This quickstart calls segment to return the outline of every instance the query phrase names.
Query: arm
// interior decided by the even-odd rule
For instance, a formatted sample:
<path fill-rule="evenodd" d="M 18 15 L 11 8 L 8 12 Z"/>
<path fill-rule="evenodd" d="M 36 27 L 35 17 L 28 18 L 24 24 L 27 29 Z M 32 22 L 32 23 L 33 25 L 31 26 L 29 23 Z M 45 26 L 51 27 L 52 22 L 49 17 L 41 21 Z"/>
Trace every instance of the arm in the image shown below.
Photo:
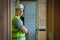
<path fill-rule="evenodd" d="M 23 27 L 19 28 L 19 32 L 20 31 L 27 34 L 28 32 L 28 30 L 24 27 L 26 26 L 21 26 Z"/>
<path fill-rule="evenodd" d="M 26 26 L 22 26 L 19 30 L 20 31 L 24 33 L 25 33 L 26 37 L 26 40 L 28 40 L 28 30 L 24 27 Z"/>
<path fill-rule="evenodd" d="M 16 26 L 18 29 L 18 31 L 20 31 L 24 33 L 27 33 L 28 32 L 27 28 L 23 25 L 22 21 L 18 19 L 16 19 L 15 22 Z"/>
<path fill-rule="evenodd" d="M 24 26 L 20 28 L 20 31 L 24 33 L 25 33 L 26 37 L 26 40 L 28 40 L 28 30 L 24 27 L 26 26 Z"/>

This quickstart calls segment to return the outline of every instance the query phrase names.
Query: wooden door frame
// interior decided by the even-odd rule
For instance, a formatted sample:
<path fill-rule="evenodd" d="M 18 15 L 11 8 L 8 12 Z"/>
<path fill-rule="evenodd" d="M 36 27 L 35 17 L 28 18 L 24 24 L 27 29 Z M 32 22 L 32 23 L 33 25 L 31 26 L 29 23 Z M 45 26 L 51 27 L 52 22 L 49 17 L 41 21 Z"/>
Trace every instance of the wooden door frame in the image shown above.
<path fill-rule="evenodd" d="M 6 38 L 3 40 L 12 40 L 11 33 L 11 23 L 12 25 L 11 20 L 11 10 L 12 12 L 11 8 L 12 2 L 11 1 L 13 0 L 5 0 L 5 7 L 4 7 L 6 11 L 5 10 L 6 14 L 5 17 L 6 15 L 7 25 L 6 23 L 7 27 L 3 29 L 7 30 L 4 32 L 6 34 L 4 38 Z"/>
<path fill-rule="evenodd" d="M 6 4 L 5 5 L 6 5 L 6 9 L 5 10 L 6 10 L 7 16 L 6 17 L 7 17 L 7 20 L 8 22 L 7 22 L 7 31 L 6 32 L 7 32 L 7 40 L 12 40 L 12 36 L 11 35 L 13 34 L 11 33 L 12 31 L 11 31 L 12 28 L 11 27 L 12 26 L 11 19 L 12 16 L 11 16 L 12 15 L 12 10 L 11 10 L 12 7 L 11 6 L 12 6 L 12 0 L 6 0 Z M 47 36 L 46 39 L 48 39 L 48 32 L 49 30 L 48 30 L 48 25 L 47 25 Z M 47 0 L 47 3 L 48 3 L 49 0 Z M 49 4 L 47 4 L 47 8 Z M 47 20 L 49 19 L 47 18 Z M 54 4 L 51 4 L 54 5 Z M 53 6 L 53 7 L 55 7 Z M 48 24 L 48 22 L 47 23 Z M 54 10 L 53 10 L 54 11 Z M 47 14 L 48 15 L 48 14 Z M 47 16 L 48 17 L 48 16 Z"/>
<path fill-rule="evenodd" d="M 12 9 L 11 11 L 12 5 L 12 0 L 8 0 L 8 40 L 12 40 L 12 35 L 11 37 L 12 33 L 11 28 L 12 30 L 11 26 L 12 28 L 12 21 L 11 19 L 12 15 L 11 17 L 12 13 Z"/>
<path fill-rule="evenodd" d="M 12 33 L 11 28 L 12 30 L 11 26 L 12 28 L 12 21 L 11 19 L 12 15 L 11 17 L 12 13 L 12 9 L 11 11 L 12 5 L 12 0 L 8 0 L 8 40 L 12 40 L 12 35 L 11 37 Z"/>
<path fill-rule="evenodd" d="M 6 0 L 7 2 L 6 2 L 6 10 L 8 11 L 6 12 L 8 15 L 7 15 L 7 20 L 9 21 L 7 22 L 7 29 L 8 31 L 7 31 L 8 36 L 7 37 L 9 38 L 7 40 L 12 40 L 12 36 L 11 35 L 12 35 L 11 30 L 12 28 L 11 28 L 12 23 L 11 23 L 11 18 L 12 16 L 11 15 L 12 15 L 12 11 L 11 8 L 12 8 L 12 0 Z M 47 25 L 47 36 L 46 37 L 48 39 L 48 35 L 50 35 L 48 34 L 48 29 L 49 29 Z M 48 3 L 49 0 L 46 1 Z M 47 5 L 47 8 L 49 4 Z M 48 18 L 47 19 L 48 20 Z M 53 10 L 54 11 L 54 10 Z M 47 15 L 48 15 L 48 14 Z M 47 16 L 48 17 L 48 16 Z M 47 23 L 48 24 L 48 23 Z"/>
<path fill-rule="evenodd" d="M 54 28 L 54 0 L 47 0 L 47 6 L 46 4 L 47 8 L 47 21 L 46 19 L 47 25 L 46 24 L 47 28 L 47 32 L 46 36 L 47 38 L 45 39 L 50 40 L 49 38 L 50 34 L 49 36 L 50 31 L 52 34 L 50 35 L 52 35 L 51 39 L 54 40 L 54 31 L 55 33 Z M 50 27 L 51 25 L 51 29 Z M 49 18 L 49 16 L 50 16 L 50 17 Z M 49 21 L 50 21 L 50 22 L 49 23 Z"/>
<path fill-rule="evenodd" d="M 0 0 L 0 4 L 1 2 L 0 7 L 1 8 L 0 11 L 1 15 L 0 13 L 1 16 L 0 17 L 0 27 L 1 25 L 0 30 L 0 40 L 11 40 L 12 39 L 11 36 L 11 0 Z"/>

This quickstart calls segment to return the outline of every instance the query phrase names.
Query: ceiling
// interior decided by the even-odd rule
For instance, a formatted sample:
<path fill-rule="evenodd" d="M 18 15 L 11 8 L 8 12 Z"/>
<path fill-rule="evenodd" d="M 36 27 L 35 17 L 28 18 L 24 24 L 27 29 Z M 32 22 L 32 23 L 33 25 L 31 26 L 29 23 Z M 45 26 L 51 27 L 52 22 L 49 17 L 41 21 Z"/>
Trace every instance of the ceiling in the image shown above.
<path fill-rule="evenodd" d="M 19 0 L 22 1 L 38 1 L 36 0 Z M 37 0 L 40 1 L 47 1 L 45 0 Z"/>
<path fill-rule="evenodd" d="M 37 1 L 35 0 L 19 0 L 22 1 Z"/>

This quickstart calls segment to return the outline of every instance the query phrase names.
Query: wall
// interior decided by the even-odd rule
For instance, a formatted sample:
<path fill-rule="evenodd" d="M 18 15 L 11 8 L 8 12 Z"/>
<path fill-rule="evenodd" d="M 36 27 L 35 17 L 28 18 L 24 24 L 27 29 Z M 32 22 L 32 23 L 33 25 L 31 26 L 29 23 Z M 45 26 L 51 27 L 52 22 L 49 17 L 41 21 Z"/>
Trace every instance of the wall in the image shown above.
<path fill-rule="evenodd" d="M 14 0 L 12 0 L 12 18 L 15 14 L 15 4 Z"/>
<path fill-rule="evenodd" d="M 26 27 L 29 31 L 29 40 L 35 40 L 35 35 L 36 23 L 36 2 L 32 1 L 34 2 L 31 1 L 31 2 L 26 1 L 28 2 L 20 2 L 23 3 L 25 6 L 25 10 L 23 15 L 25 20 L 25 25 Z"/>

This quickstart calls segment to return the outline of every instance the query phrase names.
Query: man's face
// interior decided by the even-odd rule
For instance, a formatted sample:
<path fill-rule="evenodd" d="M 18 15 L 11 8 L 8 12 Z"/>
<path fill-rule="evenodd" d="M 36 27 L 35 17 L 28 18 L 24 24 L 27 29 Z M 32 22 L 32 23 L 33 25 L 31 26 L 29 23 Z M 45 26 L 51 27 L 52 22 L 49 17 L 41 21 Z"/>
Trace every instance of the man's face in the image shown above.
<path fill-rule="evenodd" d="M 22 16 L 23 12 L 24 9 L 22 8 L 20 8 L 20 16 Z"/>

